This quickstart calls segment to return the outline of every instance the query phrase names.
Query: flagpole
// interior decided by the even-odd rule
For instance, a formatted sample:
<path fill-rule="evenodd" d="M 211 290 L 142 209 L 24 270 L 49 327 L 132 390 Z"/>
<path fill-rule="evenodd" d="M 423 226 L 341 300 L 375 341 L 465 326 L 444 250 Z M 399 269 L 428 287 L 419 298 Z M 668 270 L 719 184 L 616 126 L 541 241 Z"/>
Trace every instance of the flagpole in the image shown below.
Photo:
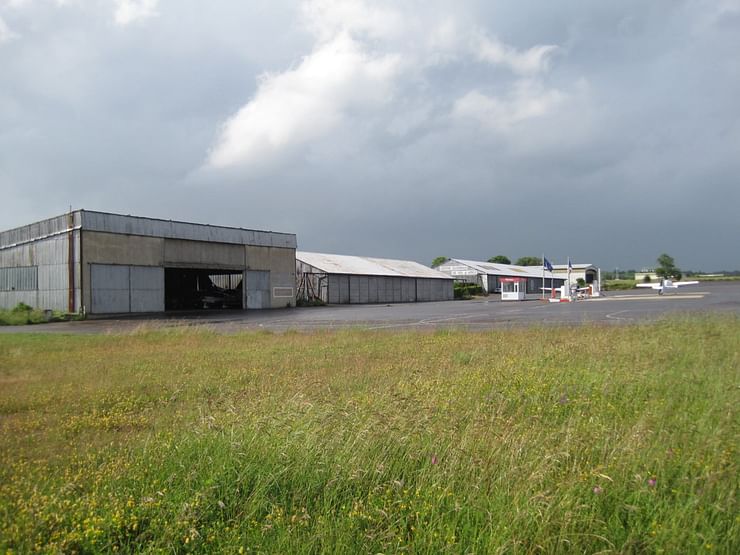
<path fill-rule="evenodd" d="M 543 251 L 542 266 L 542 299 L 544 300 L 545 296 L 545 292 L 544 294 L 545 288 L 545 255 Z"/>

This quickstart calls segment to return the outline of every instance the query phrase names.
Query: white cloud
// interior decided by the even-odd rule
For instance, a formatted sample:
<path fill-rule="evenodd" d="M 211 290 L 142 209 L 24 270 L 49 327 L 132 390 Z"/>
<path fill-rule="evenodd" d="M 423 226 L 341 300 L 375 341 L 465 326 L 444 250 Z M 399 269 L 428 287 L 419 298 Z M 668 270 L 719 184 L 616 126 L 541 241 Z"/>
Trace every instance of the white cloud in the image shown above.
<path fill-rule="evenodd" d="M 116 24 L 124 26 L 137 21 L 157 16 L 158 0 L 115 0 L 116 6 L 114 17 Z"/>
<path fill-rule="evenodd" d="M 479 59 L 491 63 L 505 65 L 518 74 L 529 75 L 545 72 L 548 68 L 550 55 L 558 48 L 554 45 L 538 45 L 521 52 L 495 39 L 492 39 L 480 33 L 475 39 L 473 46 Z"/>
<path fill-rule="evenodd" d="M 10 29 L 1 16 L 0 17 L 0 44 L 6 43 L 11 41 L 19 37 L 19 35 Z"/>
<path fill-rule="evenodd" d="M 486 95 L 477 90 L 471 91 L 456 101 L 453 110 L 453 118 L 472 119 L 484 125 L 500 131 L 505 131 L 516 124 L 532 118 L 542 117 L 553 111 L 566 97 L 562 92 L 545 88 L 533 81 L 525 80 L 519 82 L 507 96 L 503 98 Z"/>
<path fill-rule="evenodd" d="M 392 81 L 399 68 L 399 59 L 393 56 L 372 56 L 363 51 L 359 44 L 344 32 L 330 42 L 325 43 L 303 60 L 297 68 L 280 74 L 267 74 L 262 77 L 255 97 L 224 125 L 219 143 L 211 153 L 209 161 L 212 166 L 221 167 L 261 161 L 279 151 L 321 136 L 338 125 L 345 117 L 348 110 L 360 110 L 387 102 L 392 91 Z"/>
<path fill-rule="evenodd" d="M 462 17 L 446 8 L 419 12 L 413 6 L 399 7 L 395 4 L 360 0 L 308 0 L 301 5 L 307 29 L 315 36 L 314 50 L 293 69 L 261 76 L 255 95 L 239 111 L 226 121 L 208 157 L 208 165 L 214 169 L 274 162 L 278 156 L 296 152 L 297 147 L 313 144 L 328 135 L 360 141 L 362 137 L 353 130 L 373 128 L 374 132 L 397 137 L 422 128 L 426 118 L 453 123 L 469 118 L 480 119 L 490 130 L 503 131 L 521 121 L 543 115 L 554 109 L 564 96 L 559 92 L 547 89 L 536 79 L 548 71 L 549 59 L 556 46 L 540 45 L 521 51 L 488 36 L 471 18 Z M 501 98 L 483 94 L 480 87 L 471 88 L 467 80 L 449 86 L 443 75 L 446 71 L 469 71 L 471 59 L 501 66 L 509 72 L 497 75 L 501 81 L 495 88 L 502 91 Z M 487 81 L 494 78 L 477 70 L 471 76 L 473 80 Z M 436 90 L 451 86 L 459 89 L 467 84 L 467 89 L 436 94 Z M 454 105 L 450 119 L 449 94 L 460 99 Z M 378 126 L 367 124 L 380 119 Z"/>
<path fill-rule="evenodd" d="M 370 5 L 362 0 L 313 0 L 302 3 L 302 11 L 308 27 L 321 41 L 331 40 L 339 34 L 348 33 L 376 38 L 388 38 L 397 35 L 403 31 L 404 27 L 403 19 L 398 11 L 387 9 L 377 4 Z"/>

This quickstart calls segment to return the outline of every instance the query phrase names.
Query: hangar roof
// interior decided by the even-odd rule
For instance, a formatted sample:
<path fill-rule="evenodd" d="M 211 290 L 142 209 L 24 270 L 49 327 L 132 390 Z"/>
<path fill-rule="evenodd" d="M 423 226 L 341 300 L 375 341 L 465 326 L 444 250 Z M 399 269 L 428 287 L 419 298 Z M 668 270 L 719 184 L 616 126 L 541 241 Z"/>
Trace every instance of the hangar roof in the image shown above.
<path fill-rule="evenodd" d="M 487 262 L 458 259 L 452 259 L 444 264 L 446 265 L 450 262 L 456 262 L 470 267 L 482 274 L 503 276 L 542 277 L 542 268 L 539 266 L 524 266 L 497 264 Z"/>
<path fill-rule="evenodd" d="M 573 270 L 586 270 L 590 269 L 597 270 L 598 268 L 591 264 L 572 264 Z M 567 271 L 568 267 L 567 264 L 554 264 L 552 268 L 556 271 Z"/>
<path fill-rule="evenodd" d="M 75 230 L 91 231 L 200 241 L 291 248 L 296 248 L 297 243 L 295 234 L 256 230 L 232 227 L 210 225 L 83 210 L 77 210 L 70 213 L 6 231 L 0 232 L 0 248 L 4 248 L 30 242 Z"/>
<path fill-rule="evenodd" d="M 296 260 L 324 272 L 332 274 L 366 275 L 442 279 L 452 279 L 452 277 L 413 261 L 375 258 L 356 256 L 317 253 L 298 251 L 296 255 Z"/>

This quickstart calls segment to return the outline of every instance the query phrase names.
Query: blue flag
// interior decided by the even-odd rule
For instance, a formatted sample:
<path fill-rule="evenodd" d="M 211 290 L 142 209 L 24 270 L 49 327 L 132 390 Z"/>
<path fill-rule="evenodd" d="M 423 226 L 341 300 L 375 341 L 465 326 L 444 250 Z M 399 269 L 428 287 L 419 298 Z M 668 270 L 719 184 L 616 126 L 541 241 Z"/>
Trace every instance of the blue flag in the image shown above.
<path fill-rule="evenodd" d="M 568 257 L 568 269 L 569 271 L 573 269 L 573 268 L 570 257 Z"/>
<path fill-rule="evenodd" d="M 551 264 L 546 257 L 543 260 L 543 266 L 547 271 L 552 272 L 553 270 L 553 268 Z"/>

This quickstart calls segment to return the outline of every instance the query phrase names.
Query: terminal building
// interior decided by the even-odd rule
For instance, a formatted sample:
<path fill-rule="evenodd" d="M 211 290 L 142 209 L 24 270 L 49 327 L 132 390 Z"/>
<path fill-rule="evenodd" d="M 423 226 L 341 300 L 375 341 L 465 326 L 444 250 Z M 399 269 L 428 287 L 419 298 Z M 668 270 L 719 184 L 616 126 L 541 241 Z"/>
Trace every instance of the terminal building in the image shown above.
<path fill-rule="evenodd" d="M 554 272 L 545 272 L 544 286 L 542 266 L 519 266 L 461 259 L 448 259 L 447 261 L 435 267 L 435 269 L 452 277 L 456 280 L 478 285 L 488 294 L 499 293 L 515 284 L 517 292 L 521 298 L 534 298 L 542 296 L 543 287 L 552 288 L 559 288 L 564 285 L 567 278 Z"/>
<path fill-rule="evenodd" d="M 22 302 L 36 308 L 78 313 L 101 314 L 155 312 L 185 309 L 221 308 L 262 309 L 295 305 L 295 264 L 296 236 L 292 234 L 164 220 L 83 210 L 76 210 L 66 214 L 0 233 L 0 308 L 11 308 Z"/>
<path fill-rule="evenodd" d="M 412 261 L 317 253 L 298 251 L 296 255 L 296 266 L 298 297 L 307 300 L 319 300 L 325 303 L 338 304 L 398 303 L 453 300 L 454 296 L 453 285 L 455 280 L 450 276 Z"/>

